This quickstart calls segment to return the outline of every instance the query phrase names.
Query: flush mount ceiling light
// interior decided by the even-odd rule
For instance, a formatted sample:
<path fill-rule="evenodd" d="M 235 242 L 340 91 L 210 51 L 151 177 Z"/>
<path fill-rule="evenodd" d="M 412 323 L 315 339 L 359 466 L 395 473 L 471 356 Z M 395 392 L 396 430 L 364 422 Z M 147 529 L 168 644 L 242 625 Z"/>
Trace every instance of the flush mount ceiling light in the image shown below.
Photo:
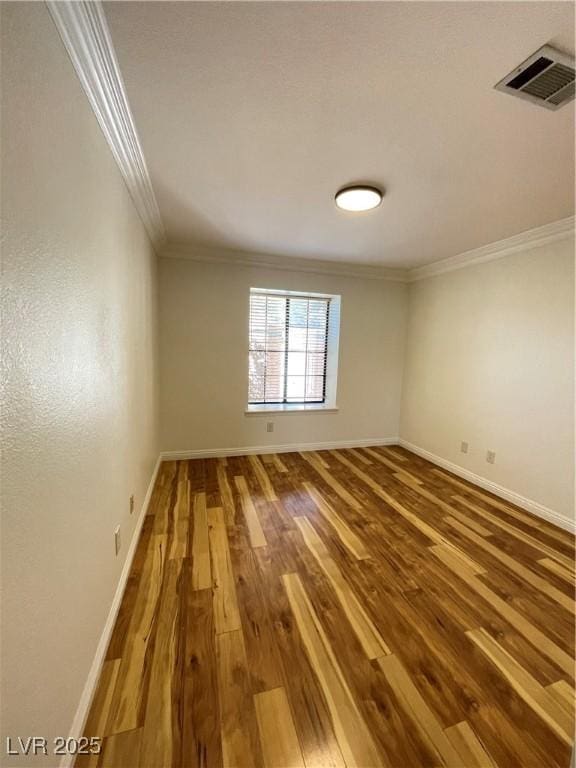
<path fill-rule="evenodd" d="M 353 185 L 340 189 L 335 196 L 335 202 L 338 207 L 344 210 L 357 212 L 370 210 L 378 206 L 382 200 L 383 195 L 382 191 L 375 187 L 363 185 Z"/>

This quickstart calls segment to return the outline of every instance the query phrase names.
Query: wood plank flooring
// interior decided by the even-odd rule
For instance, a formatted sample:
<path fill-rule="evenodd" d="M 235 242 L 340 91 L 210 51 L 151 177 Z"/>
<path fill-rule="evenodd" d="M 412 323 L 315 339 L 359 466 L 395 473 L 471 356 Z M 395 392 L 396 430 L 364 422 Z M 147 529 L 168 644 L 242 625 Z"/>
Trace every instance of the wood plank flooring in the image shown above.
<path fill-rule="evenodd" d="M 568 768 L 574 731 L 574 543 L 571 535 L 453 476 L 399 447 L 374 448 L 169 462 L 162 464 L 84 734 L 103 737 L 102 754 L 78 758 L 76 765 L 113 768 L 328 767 Z"/>

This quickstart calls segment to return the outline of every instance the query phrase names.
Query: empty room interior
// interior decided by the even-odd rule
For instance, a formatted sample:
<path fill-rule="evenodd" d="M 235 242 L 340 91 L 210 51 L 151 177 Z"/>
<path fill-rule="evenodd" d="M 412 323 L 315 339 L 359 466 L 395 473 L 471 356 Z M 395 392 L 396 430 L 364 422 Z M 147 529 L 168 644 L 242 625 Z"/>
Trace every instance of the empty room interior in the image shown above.
<path fill-rule="evenodd" d="M 7 768 L 567 768 L 574 765 L 575 305 L 575 6 L 573 2 L 155 2 L 1 2 L 2 400 L 1 517 L 1 765 Z"/>

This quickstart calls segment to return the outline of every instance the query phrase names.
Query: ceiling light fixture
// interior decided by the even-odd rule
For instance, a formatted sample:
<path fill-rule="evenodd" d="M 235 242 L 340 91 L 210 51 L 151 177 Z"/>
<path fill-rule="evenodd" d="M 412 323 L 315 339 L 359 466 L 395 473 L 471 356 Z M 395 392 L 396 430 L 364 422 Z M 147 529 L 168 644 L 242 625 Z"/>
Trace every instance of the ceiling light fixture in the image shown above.
<path fill-rule="evenodd" d="M 341 209 L 354 212 L 365 211 L 375 208 L 381 203 L 383 196 L 382 191 L 375 187 L 363 185 L 352 185 L 341 189 L 336 193 L 335 200 L 336 205 Z"/>

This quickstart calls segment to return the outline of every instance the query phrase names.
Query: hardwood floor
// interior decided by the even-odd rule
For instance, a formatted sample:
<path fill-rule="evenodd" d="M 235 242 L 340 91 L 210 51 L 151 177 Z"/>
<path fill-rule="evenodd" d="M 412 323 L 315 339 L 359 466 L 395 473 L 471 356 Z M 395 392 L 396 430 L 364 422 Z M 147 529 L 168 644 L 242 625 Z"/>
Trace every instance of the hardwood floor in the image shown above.
<path fill-rule="evenodd" d="M 571 535 L 441 470 L 397 446 L 172 462 L 162 464 L 85 732 L 104 739 L 101 755 L 79 758 L 76 765 L 115 768 L 314 766 L 494 768 L 568 767 L 574 727 L 574 553 Z"/>

